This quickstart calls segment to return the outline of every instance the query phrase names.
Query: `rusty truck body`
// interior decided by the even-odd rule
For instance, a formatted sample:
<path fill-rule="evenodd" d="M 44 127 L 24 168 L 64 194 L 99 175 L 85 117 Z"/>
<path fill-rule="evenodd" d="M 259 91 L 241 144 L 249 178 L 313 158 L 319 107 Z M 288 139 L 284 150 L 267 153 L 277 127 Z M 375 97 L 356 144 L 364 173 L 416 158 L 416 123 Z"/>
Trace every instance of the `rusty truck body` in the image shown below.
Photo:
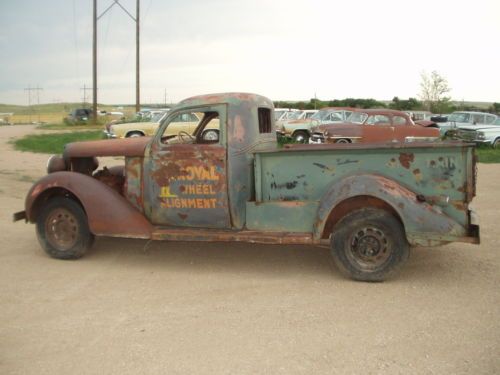
<path fill-rule="evenodd" d="M 452 242 L 479 243 L 479 227 L 469 205 L 475 194 L 475 161 L 474 146 L 465 143 L 368 145 L 364 144 L 278 145 L 274 131 L 273 103 L 269 99 L 255 94 L 229 93 L 192 97 L 181 102 L 172 110 L 153 137 L 71 143 L 66 146 L 62 156 L 52 157 L 48 164 L 48 174 L 35 183 L 27 195 L 24 211 L 14 214 L 14 219 L 35 223 L 39 242 L 47 253 L 55 258 L 70 259 L 81 257 L 92 244 L 95 236 L 111 236 L 159 240 L 206 241 L 243 241 L 256 243 L 325 245 L 330 246 L 334 262 L 342 272 L 357 280 L 382 281 L 403 264 L 412 246 L 435 246 Z M 181 131 L 177 137 L 166 136 L 169 121 L 184 113 L 199 113 L 203 117 L 192 135 Z M 123 156 L 123 165 L 99 168 L 99 156 Z M 214 120 L 218 126 L 217 131 L 213 129 Z"/>

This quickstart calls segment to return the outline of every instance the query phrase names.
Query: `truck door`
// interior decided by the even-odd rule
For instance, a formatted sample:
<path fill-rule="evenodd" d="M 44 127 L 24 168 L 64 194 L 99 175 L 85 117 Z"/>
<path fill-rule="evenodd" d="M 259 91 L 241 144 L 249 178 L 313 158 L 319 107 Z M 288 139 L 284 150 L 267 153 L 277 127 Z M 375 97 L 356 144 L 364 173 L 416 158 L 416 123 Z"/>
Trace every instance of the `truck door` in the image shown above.
<path fill-rule="evenodd" d="M 149 145 L 144 163 L 144 204 L 146 212 L 153 224 L 160 225 L 213 228 L 231 228 L 231 223 L 228 204 L 227 179 L 227 165 L 225 135 L 227 112 L 225 105 L 215 105 L 175 111 L 170 114 Z M 194 131 L 180 130 L 174 136 L 169 128 L 170 125 L 177 127 L 179 116 L 189 117 L 194 116 L 199 119 Z"/>

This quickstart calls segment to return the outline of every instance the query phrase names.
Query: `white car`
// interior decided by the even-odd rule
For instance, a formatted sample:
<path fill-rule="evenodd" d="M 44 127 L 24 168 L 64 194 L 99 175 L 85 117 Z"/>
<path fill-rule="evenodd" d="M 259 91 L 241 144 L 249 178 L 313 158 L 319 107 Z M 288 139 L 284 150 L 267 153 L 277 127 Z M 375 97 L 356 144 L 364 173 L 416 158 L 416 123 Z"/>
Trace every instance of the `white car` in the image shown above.
<path fill-rule="evenodd" d="M 469 128 L 474 130 L 485 125 L 489 125 L 493 123 L 497 118 L 497 116 L 492 114 L 482 112 L 462 111 L 458 111 L 451 113 L 448 117 L 447 122 L 441 123 L 437 123 L 443 136 L 448 130 L 455 129 L 462 129 Z"/>
<path fill-rule="evenodd" d="M 451 129 L 448 133 L 452 139 L 457 139 L 469 142 L 473 142 L 479 144 L 489 145 L 495 148 L 500 148 L 500 116 L 493 123 L 489 125 L 485 125 L 463 126 L 457 129 Z"/>

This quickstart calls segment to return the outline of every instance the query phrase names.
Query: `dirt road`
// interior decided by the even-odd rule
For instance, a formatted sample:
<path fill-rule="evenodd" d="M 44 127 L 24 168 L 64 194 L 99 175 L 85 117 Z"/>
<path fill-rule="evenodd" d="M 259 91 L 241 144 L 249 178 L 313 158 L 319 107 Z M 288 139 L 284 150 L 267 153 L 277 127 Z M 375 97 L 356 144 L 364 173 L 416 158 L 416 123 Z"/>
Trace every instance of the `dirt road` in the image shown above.
<path fill-rule="evenodd" d="M 374 284 L 352 282 L 341 277 L 330 261 L 328 250 L 298 246 L 285 247 L 241 244 L 168 243 L 102 238 L 85 258 L 77 261 L 60 261 L 49 258 L 40 250 L 33 225 L 11 222 L 12 213 L 22 209 L 25 195 L 33 180 L 43 175 L 47 156 L 13 151 L 8 139 L 35 131 L 31 126 L 0 127 L 0 206 L 2 210 L 0 242 L 0 374 L 389 374 L 500 374 L 500 194 L 500 165 L 479 165 L 478 196 L 474 202 L 481 219 L 482 242 L 480 246 L 457 244 L 431 249 L 415 248 L 401 276 L 389 282 Z"/>

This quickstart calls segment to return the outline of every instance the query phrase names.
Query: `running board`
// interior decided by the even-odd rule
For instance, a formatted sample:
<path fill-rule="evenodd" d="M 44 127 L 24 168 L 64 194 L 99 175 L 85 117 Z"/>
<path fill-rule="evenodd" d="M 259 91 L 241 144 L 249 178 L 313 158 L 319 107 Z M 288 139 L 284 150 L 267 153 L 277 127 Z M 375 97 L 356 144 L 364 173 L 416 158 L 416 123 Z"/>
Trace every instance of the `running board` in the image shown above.
<path fill-rule="evenodd" d="M 192 228 L 184 229 L 174 228 L 156 227 L 151 234 L 151 239 L 156 240 L 187 241 L 234 242 L 243 242 L 267 244 L 315 244 L 312 233 L 280 232 L 272 232 L 250 231 L 246 230 L 238 231 L 234 231 L 215 229 L 202 229 Z"/>

